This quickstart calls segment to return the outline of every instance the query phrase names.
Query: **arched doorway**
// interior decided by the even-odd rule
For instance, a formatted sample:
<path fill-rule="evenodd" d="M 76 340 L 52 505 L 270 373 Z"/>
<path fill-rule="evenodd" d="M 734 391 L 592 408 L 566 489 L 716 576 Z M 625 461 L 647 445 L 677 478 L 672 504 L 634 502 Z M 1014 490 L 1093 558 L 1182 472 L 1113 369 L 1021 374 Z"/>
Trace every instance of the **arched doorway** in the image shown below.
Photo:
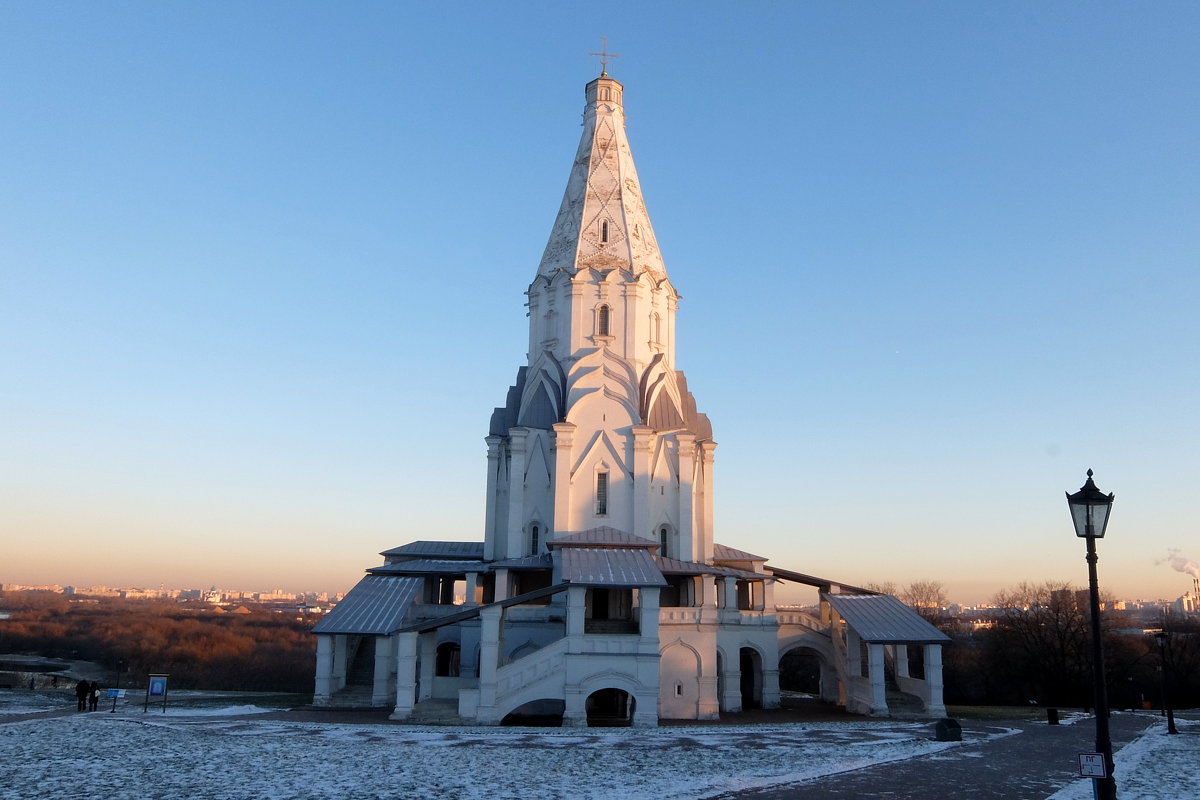
<path fill-rule="evenodd" d="M 371 686 L 374 680 L 375 658 L 375 651 L 376 641 L 374 636 L 361 636 L 358 641 L 347 668 L 346 682 L 347 686 Z"/>
<path fill-rule="evenodd" d="M 762 708 L 762 660 L 760 654 L 752 648 L 744 647 L 739 651 L 740 685 L 743 710 Z"/>
<path fill-rule="evenodd" d="M 588 727 L 627 727 L 631 726 L 636 701 L 629 693 L 619 689 L 610 689 L 597 690 L 586 699 L 585 707 Z"/>
<path fill-rule="evenodd" d="M 817 697 L 822 697 L 822 669 L 821 658 L 816 651 L 806 648 L 793 648 L 785 653 L 780 659 L 779 670 L 780 691 L 789 693 Z"/>
<path fill-rule="evenodd" d="M 435 664 L 435 677 L 458 677 L 460 673 L 460 665 L 461 649 L 458 643 L 452 642 L 445 642 L 437 646 Z"/>
<path fill-rule="evenodd" d="M 556 699 L 534 700 L 515 708 L 501 720 L 501 726 L 519 726 L 558 727 L 562 726 L 565 705 L 564 701 Z"/>
<path fill-rule="evenodd" d="M 724 660 L 719 648 L 716 654 L 717 686 L 718 707 L 720 711 L 727 711 L 725 695 L 725 677 Z"/>

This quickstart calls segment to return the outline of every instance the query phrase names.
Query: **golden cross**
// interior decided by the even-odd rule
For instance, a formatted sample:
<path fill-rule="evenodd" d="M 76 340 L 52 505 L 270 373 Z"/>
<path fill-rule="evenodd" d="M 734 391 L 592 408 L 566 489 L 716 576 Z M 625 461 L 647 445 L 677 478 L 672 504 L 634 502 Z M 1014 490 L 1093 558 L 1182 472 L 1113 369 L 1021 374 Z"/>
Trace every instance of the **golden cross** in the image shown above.
<path fill-rule="evenodd" d="M 607 67 L 609 59 L 621 57 L 619 55 L 607 52 L 607 37 L 602 35 L 602 48 L 601 52 L 590 52 L 589 55 L 600 57 L 602 70 L 601 77 L 607 77 Z"/>

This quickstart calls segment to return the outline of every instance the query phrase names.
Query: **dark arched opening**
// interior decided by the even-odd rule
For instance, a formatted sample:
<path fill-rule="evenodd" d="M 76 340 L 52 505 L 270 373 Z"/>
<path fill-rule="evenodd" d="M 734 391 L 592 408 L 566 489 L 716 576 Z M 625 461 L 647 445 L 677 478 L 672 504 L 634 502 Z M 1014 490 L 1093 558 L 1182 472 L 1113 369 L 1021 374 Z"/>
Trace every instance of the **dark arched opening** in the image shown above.
<path fill-rule="evenodd" d="M 501 725 L 509 726 L 562 727 L 565 704 L 563 700 L 546 699 L 528 702 L 513 710 L 501 720 Z"/>
<path fill-rule="evenodd" d="M 585 706 L 587 717 L 587 723 L 589 727 L 629 727 L 632 723 L 635 701 L 631 695 L 623 690 L 610 688 L 597 691 L 593 693 L 587 698 Z"/>
<path fill-rule="evenodd" d="M 740 686 L 743 710 L 762 708 L 762 664 L 761 657 L 757 651 L 752 648 L 742 647 L 739 655 L 740 677 Z"/>
<path fill-rule="evenodd" d="M 436 677 L 460 677 L 460 663 L 461 649 L 458 643 L 446 642 L 439 645 L 436 650 L 435 673 Z"/>
<path fill-rule="evenodd" d="M 806 648 L 791 649 L 781 657 L 779 667 L 780 691 L 796 694 L 821 697 L 821 661 L 818 653 Z"/>

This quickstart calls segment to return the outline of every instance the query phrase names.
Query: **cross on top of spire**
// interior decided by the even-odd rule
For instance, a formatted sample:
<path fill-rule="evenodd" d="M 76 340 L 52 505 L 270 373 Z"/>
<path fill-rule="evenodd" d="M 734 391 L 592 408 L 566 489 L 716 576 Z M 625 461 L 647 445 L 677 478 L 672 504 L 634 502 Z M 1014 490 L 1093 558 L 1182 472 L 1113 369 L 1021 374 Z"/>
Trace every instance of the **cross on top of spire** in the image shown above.
<path fill-rule="evenodd" d="M 607 77 L 607 66 L 610 59 L 621 57 L 617 54 L 607 52 L 607 36 L 601 36 L 602 42 L 602 50 L 599 52 L 590 52 L 589 55 L 599 57 L 601 65 L 601 73 L 600 77 Z"/>

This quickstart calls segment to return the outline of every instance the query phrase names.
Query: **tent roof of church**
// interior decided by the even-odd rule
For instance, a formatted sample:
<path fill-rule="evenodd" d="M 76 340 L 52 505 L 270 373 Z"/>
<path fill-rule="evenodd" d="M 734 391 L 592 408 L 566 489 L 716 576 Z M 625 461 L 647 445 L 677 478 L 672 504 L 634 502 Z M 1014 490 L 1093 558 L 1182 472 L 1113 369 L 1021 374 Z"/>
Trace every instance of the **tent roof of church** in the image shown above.
<path fill-rule="evenodd" d="M 622 99 L 623 85 L 604 75 L 586 86 L 583 132 L 559 210 L 538 269 L 538 276 L 550 276 L 561 270 L 593 269 L 602 272 L 618 269 L 637 275 L 646 271 L 660 280 L 666 278 L 666 271 L 648 215 L 626 133 Z"/>
<path fill-rule="evenodd" d="M 319 634 L 354 634 L 387 635 L 399 628 L 408 609 L 418 594 L 423 584 L 423 578 L 382 575 L 367 575 L 356 584 L 336 606 L 333 610 L 314 625 L 312 632 Z"/>
<path fill-rule="evenodd" d="M 471 560 L 479 560 L 483 558 L 484 552 L 484 542 L 439 541 L 419 540 L 379 553 L 384 556 L 395 556 L 399 555 L 417 558 L 445 558 Z"/>
<path fill-rule="evenodd" d="M 949 641 L 949 637 L 940 631 L 893 595 L 840 595 L 824 594 L 823 596 L 864 641 L 875 643 L 939 643 Z"/>
<path fill-rule="evenodd" d="M 463 574 L 467 572 L 486 572 L 488 568 L 483 561 L 422 559 L 410 559 L 367 569 L 370 574 L 397 574 L 418 573 Z"/>
<path fill-rule="evenodd" d="M 715 561 L 768 561 L 767 557 L 756 555 L 718 543 L 714 543 L 713 548 L 713 556 Z"/>
<path fill-rule="evenodd" d="M 752 578 L 760 579 L 771 577 L 761 573 L 757 573 L 720 566 L 716 566 L 695 562 L 688 562 L 661 556 L 655 556 L 655 562 L 663 574 L 688 574 L 692 575 L 705 574 L 729 577 Z"/>
<path fill-rule="evenodd" d="M 564 582 L 597 586 L 666 586 L 667 583 L 647 550 L 640 548 L 596 548 L 572 547 L 562 550 L 562 577 Z"/>
<path fill-rule="evenodd" d="M 644 548 L 656 548 L 660 546 L 659 542 L 649 539 L 636 536 L 621 530 L 606 526 L 602 526 L 578 532 L 551 539 L 547 544 L 550 548 L 597 547 Z"/>

